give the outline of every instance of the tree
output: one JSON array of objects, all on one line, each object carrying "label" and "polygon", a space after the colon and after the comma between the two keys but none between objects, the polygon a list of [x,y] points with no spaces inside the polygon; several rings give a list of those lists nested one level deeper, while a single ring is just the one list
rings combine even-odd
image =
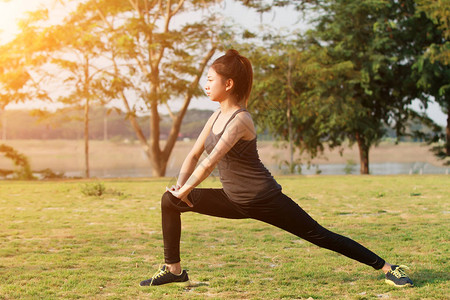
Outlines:
[{"label": "tree", "polygon": [[437,29],[441,31],[442,35],[442,39],[433,42],[429,46],[425,53],[427,57],[429,57],[432,62],[436,61],[440,61],[443,65],[449,65],[450,61],[450,40],[449,42],[450,34],[450,1],[440,0],[435,1],[433,0],[416,0],[417,6],[417,14],[425,13],[430,20],[437,26]]},{"label": "tree", "polygon": [[[39,84],[33,76],[28,67],[30,63],[40,61],[40,57],[35,57],[32,52],[35,48],[35,44],[29,41],[31,29],[25,28],[22,36],[16,38],[8,43],[4,44],[0,46],[0,114],[2,117],[2,139],[6,140],[6,128],[4,128],[6,123],[3,118],[5,109],[9,103],[14,103],[23,102],[33,98],[38,99],[45,98],[45,94],[38,88]],[[29,163],[27,158],[8,145],[0,144],[0,153],[4,153],[6,157],[11,159],[15,165],[21,167],[17,173],[17,177],[21,179],[33,179]]]},{"label": "tree", "polygon": [[[76,7],[61,25],[52,25],[48,26],[39,19],[36,26],[40,28],[40,37],[49,47],[41,52],[47,61],[58,66],[59,74],[50,71],[50,77],[67,88],[66,92],[57,96],[58,100],[66,103],[79,103],[84,100],[85,116],[85,132],[86,176],[89,177],[88,156],[88,121],[89,103],[95,98],[101,100],[103,106],[113,100],[121,100],[122,107],[150,161],[154,176],[163,176],[171,153],[179,134],[182,121],[191,100],[202,93],[197,85],[207,64],[218,48],[217,41],[223,33],[220,29],[219,20],[210,13],[200,14],[201,9],[205,11],[217,4],[217,0],[202,1],[168,0],[164,1],[134,0],[84,0],[75,5],[70,1],[59,1],[67,7]],[[173,120],[171,131],[167,137],[160,136],[159,105],[166,105]],[[150,114],[150,139],[146,137],[136,117],[143,114]],[[183,101],[179,113],[172,112],[167,104],[169,100]],[[50,67],[41,65],[40,70],[48,71]],[[166,138],[165,144],[160,140]]]},{"label": "tree", "polygon": [[[7,44],[0,46],[0,113],[3,118],[3,112],[8,104],[11,103],[23,102],[27,99],[28,95],[26,91],[26,87],[29,82],[31,77],[27,69],[24,65],[24,58],[20,56],[20,53],[15,43],[11,42]],[[2,134],[2,139],[5,139],[6,134]],[[2,119],[2,126],[6,122]]]},{"label": "tree", "polygon": [[[450,75],[450,67],[437,60],[433,61],[425,55],[419,57],[417,62],[414,67],[419,79],[417,82],[418,87],[423,94],[421,98],[425,106],[426,106],[431,97],[435,102],[439,104],[442,110],[447,116],[447,123],[445,133],[442,133],[442,128],[436,124],[427,117],[423,116],[418,117],[429,127],[433,128],[433,132],[430,136],[420,131],[420,135],[424,136],[429,144],[438,144],[432,148],[432,150],[438,158],[444,160],[444,164],[449,165],[450,160],[445,160],[450,157],[450,85],[449,81]],[[442,140],[446,141],[444,145],[440,144]]]},{"label": "tree", "polygon": [[346,77],[352,74],[352,65],[346,62],[342,64],[329,64],[330,59],[327,55],[326,50],[310,43],[299,35],[296,40],[287,41],[284,36],[270,36],[271,46],[267,45],[263,47],[249,47],[250,56],[254,66],[255,81],[249,108],[253,111],[256,124],[262,129],[267,129],[278,138],[289,142],[290,156],[286,162],[292,174],[299,162],[294,162],[293,158],[294,146],[299,149],[301,153],[308,153],[311,159],[324,151],[324,142],[328,140],[330,147],[339,146],[339,142],[329,135],[330,130],[329,126],[333,126],[328,110],[324,110],[320,103],[325,101],[334,102],[335,98],[331,95],[325,98],[324,87],[332,82],[333,76],[337,78]]},{"label": "tree", "polygon": [[93,100],[99,100],[96,96],[96,80],[100,75],[103,70],[99,65],[99,54],[103,52],[101,38],[101,34],[95,22],[90,22],[76,14],[72,14],[60,25],[52,26],[47,36],[53,41],[58,41],[57,45],[53,50],[51,61],[53,65],[57,66],[60,74],[58,79],[64,82],[64,86],[70,92],[62,94],[58,100],[66,104],[84,107],[84,132],[85,174],[86,179],[90,177],[89,158],[89,112]]},{"label": "tree", "polygon": [[[101,82],[104,97],[121,100],[127,116],[150,162],[154,176],[164,176],[168,160],[178,137],[182,120],[193,97],[200,95],[198,84],[206,66],[218,47],[217,41],[220,31],[211,18],[197,15],[194,19],[202,18],[197,22],[187,22],[177,27],[171,27],[176,17],[180,19],[201,9],[205,10],[216,3],[215,1],[161,1],[133,0],[123,1],[89,0],[78,7],[76,15],[85,16],[103,28],[102,37],[105,44],[103,55],[111,65]],[[161,104],[166,105],[173,119],[172,128],[163,147],[161,142],[159,108]],[[143,132],[136,119],[136,115],[150,113],[150,137],[148,141]],[[173,113],[167,104],[169,100],[181,99],[184,103],[177,114]]]},{"label": "tree", "polygon": [[[18,48],[13,44],[7,44],[0,47],[0,114],[2,118],[1,127],[2,125],[2,139],[6,140],[6,132],[4,115],[4,111],[8,103],[25,101],[28,95],[25,90],[30,78],[30,76],[23,64],[23,60],[15,50]],[[12,160],[16,166],[22,167],[18,173],[18,177],[22,179],[31,179],[32,177],[28,161],[24,155],[20,154],[11,147],[4,144],[0,144],[0,153],[4,153],[6,157]]]},{"label": "tree", "polygon": [[[253,113],[255,122],[261,128],[270,130],[270,132],[288,141],[289,145],[289,159],[282,162],[287,165],[291,174],[295,172],[296,164],[293,159],[294,149],[294,135],[293,118],[299,117],[298,114],[293,114],[292,98],[295,93],[293,89],[292,82],[297,80],[293,69],[296,64],[296,60],[299,55],[287,46],[280,47],[276,44],[271,47],[264,48],[260,47],[251,49],[250,59],[253,63],[254,73],[254,85],[251,99],[249,103],[249,108]],[[267,122],[270,118],[271,122]]]},{"label": "tree", "polygon": [[[444,136],[436,132],[429,140],[429,143],[438,142],[441,138],[446,141],[444,146],[438,145],[432,149],[439,158],[444,159],[450,157],[450,85],[449,81],[450,75],[450,40],[450,2],[444,1],[417,0],[417,14],[425,13],[426,15],[433,23],[431,27],[428,31],[437,32],[434,39],[430,40],[428,45],[423,53],[418,58],[414,68],[419,78],[418,85],[424,95],[422,99],[426,106],[430,96],[441,106],[443,112],[447,115],[447,123]],[[450,161],[446,161],[445,164],[450,164]]]},{"label": "tree", "polygon": [[76,106],[84,108],[85,174],[86,179],[90,177],[89,162],[89,111],[90,103],[95,97],[95,79],[101,69],[98,62],[99,55],[102,51],[101,46],[103,45],[95,23],[88,22],[84,19],[73,13],[65,17],[61,24],[53,24],[48,17],[48,10],[44,8],[31,13],[28,18],[21,21],[22,32],[17,36],[23,40],[33,34],[33,46],[26,45],[26,51],[41,59],[28,62],[27,66],[40,80],[37,89],[45,92],[45,101],[60,102],[66,105]]},{"label": "tree", "polygon": [[[447,88],[448,74],[445,68],[435,65],[431,68],[429,63],[419,63],[422,56],[431,59],[445,59],[448,55],[448,39],[442,39],[441,31],[448,34],[448,11],[440,1],[418,0],[421,9],[440,21],[432,21],[417,10],[416,1],[380,1],[318,0],[316,1],[272,1],[273,5],[291,5],[300,10],[310,7],[319,15],[315,22],[316,28],[309,32],[315,54],[320,57],[322,75],[309,78],[317,83],[311,85],[310,97],[316,97],[316,106],[309,106],[319,118],[321,122],[305,123],[316,128],[308,133],[301,123],[294,125],[303,130],[303,134],[295,138],[316,137],[316,142],[305,148],[313,151],[326,142],[332,147],[339,146],[347,139],[351,144],[357,143],[359,148],[362,174],[369,174],[369,149],[383,137],[386,127],[394,127],[398,137],[405,134],[406,126],[411,119],[419,116],[408,107],[413,99],[420,98],[427,104],[432,94],[446,109],[448,98],[443,97]],[[279,124],[291,124],[283,115],[285,110],[282,106],[291,102],[286,99],[278,104],[279,112],[268,110],[260,116],[260,123],[270,128],[277,124],[276,120],[283,120]],[[279,78],[271,82],[270,88],[286,84],[285,75],[289,69],[283,61],[283,57],[288,57],[286,53],[277,58],[278,63],[284,67],[284,71],[274,76]],[[265,1],[244,1],[247,6],[253,7],[263,13],[271,8]],[[282,138],[288,130],[271,130]],[[263,72],[264,76],[270,76],[268,72]],[[309,103],[300,99],[298,103]],[[279,88],[277,94],[283,96]],[[303,114],[302,109],[295,113]],[[440,52],[436,52],[437,44]],[[328,130],[324,136],[320,134]],[[278,119],[271,116],[278,115]]]},{"label": "tree", "polygon": [[322,11],[318,19],[317,26],[311,33],[327,51],[336,63],[352,62],[355,73],[352,78],[345,78],[337,83],[336,95],[340,98],[340,105],[329,106],[337,121],[330,135],[342,140],[346,138],[352,143],[358,143],[361,166],[361,174],[369,174],[369,151],[372,146],[379,142],[383,135],[385,126],[396,128],[398,137],[404,133],[405,125],[413,114],[409,107],[410,103],[420,94],[416,84],[417,80],[412,74],[412,67],[418,54],[426,43],[426,39],[417,39],[416,35],[425,31],[432,22],[424,16],[415,16],[415,1],[369,1],[325,0],[319,1]]}]

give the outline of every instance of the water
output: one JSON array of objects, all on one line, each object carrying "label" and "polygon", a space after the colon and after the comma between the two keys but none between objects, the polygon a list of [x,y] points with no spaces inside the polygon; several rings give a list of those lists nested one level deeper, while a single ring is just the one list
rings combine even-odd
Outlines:
[{"label": "water", "polygon": [[[450,167],[441,167],[432,165],[428,163],[422,162],[402,163],[389,162],[385,163],[373,163],[369,164],[369,172],[373,175],[384,175],[413,174],[450,174]],[[321,165],[315,165],[308,169],[303,166],[301,174],[308,175],[317,174],[317,170],[319,170],[321,175],[342,175],[347,174],[347,169],[350,174],[360,174],[360,165],[358,164],[351,166],[344,164],[323,164]]]},{"label": "water", "polygon": [[[130,177],[134,178],[145,177],[152,177],[152,172],[150,168],[131,168],[129,169],[114,169],[90,170],[90,178],[125,178]],[[66,172],[63,174],[67,177],[84,177],[84,171],[72,171]],[[170,174],[166,176],[171,176]]]},{"label": "water", "polygon": [[[389,163],[373,163],[369,165],[370,174],[375,175],[386,175],[409,174],[450,174],[450,167],[440,167],[432,165],[428,163],[421,162],[405,163]],[[151,177],[152,173],[150,168],[131,168],[127,169],[115,169],[91,170],[91,177],[96,178],[121,178],[132,177],[136,178],[141,177]],[[306,175],[312,175],[317,174],[317,170],[319,170],[321,175],[343,175],[347,174],[346,171],[350,166],[345,164],[322,164],[320,165],[313,165],[308,170],[306,166],[302,166],[301,174]],[[287,168],[282,168],[281,170],[275,165],[267,167],[275,175],[287,173]],[[74,172],[66,172],[64,176],[71,177],[84,177],[84,171],[76,171]],[[179,170],[175,168],[169,168],[166,174],[166,177],[176,177]],[[359,163],[351,166],[350,174],[360,175],[359,167],[360,169]]]}]

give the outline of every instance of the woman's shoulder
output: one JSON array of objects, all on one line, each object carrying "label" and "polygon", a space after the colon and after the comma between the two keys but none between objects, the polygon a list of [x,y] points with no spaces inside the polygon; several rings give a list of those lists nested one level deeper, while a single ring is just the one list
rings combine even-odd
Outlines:
[{"label": "woman's shoulder", "polygon": [[235,120],[236,118],[236,124],[240,129],[245,129],[244,138],[246,140],[250,140],[255,138],[256,134],[254,124],[250,113],[246,110],[244,110],[236,115]]},{"label": "woman's shoulder", "polygon": [[252,123],[253,125],[253,122],[251,114],[246,110],[242,110],[237,114],[235,118],[241,122],[244,123]]}]

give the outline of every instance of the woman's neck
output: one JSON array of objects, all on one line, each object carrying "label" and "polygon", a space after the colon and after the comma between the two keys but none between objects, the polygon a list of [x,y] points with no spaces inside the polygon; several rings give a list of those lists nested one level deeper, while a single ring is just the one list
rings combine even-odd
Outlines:
[{"label": "woman's neck", "polygon": [[240,103],[234,98],[229,98],[225,100],[220,102],[220,105],[221,113],[225,115],[228,114],[230,114],[241,108],[245,108],[245,106]]}]

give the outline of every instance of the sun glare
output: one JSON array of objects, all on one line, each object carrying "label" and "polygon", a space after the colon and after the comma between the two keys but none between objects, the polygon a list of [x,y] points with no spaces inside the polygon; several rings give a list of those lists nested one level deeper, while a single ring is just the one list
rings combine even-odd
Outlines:
[{"label": "sun glare", "polygon": [[24,17],[27,11],[32,11],[39,8],[42,5],[48,5],[52,0],[0,0],[0,44],[5,43],[14,38],[14,36],[18,33],[18,29],[17,24],[18,20]]},{"label": "sun glare", "polygon": [[6,42],[14,37],[17,33],[17,22],[19,18],[24,16],[25,11],[29,10],[29,4],[33,1],[25,0],[11,0],[6,2],[0,1],[0,21],[1,41],[2,43]]}]

